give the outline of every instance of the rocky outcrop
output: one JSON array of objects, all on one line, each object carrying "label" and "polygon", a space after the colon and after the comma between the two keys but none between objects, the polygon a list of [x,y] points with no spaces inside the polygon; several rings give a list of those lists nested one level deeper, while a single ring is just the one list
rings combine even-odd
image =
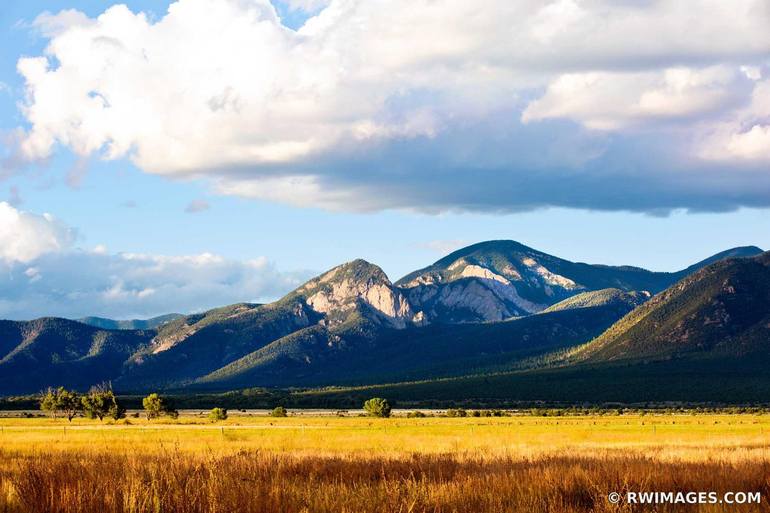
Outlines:
[{"label": "rocky outcrop", "polygon": [[331,323],[340,323],[345,321],[349,315],[355,312],[367,314],[374,313],[374,320],[391,327],[401,329],[414,322],[422,324],[423,316],[414,311],[406,296],[398,288],[394,287],[383,271],[378,267],[362,260],[357,260],[340,266],[309,282],[300,289],[306,297],[306,304],[316,312],[325,315]]},{"label": "rocky outcrop", "polygon": [[513,317],[523,316],[543,309],[545,305],[535,304],[520,297],[515,287],[509,283],[487,278],[468,278],[461,280],[457,280],[444,284],[412,287],[406,291],[413,308],[423,311],[427,322],[483,322],[498,321]]},{"label": "rocky outcrop", "polygon": [[[577,293],[584,288],[572,280],[552,272],[530,257],[524,256],[517,260],[507,260],[498,265],[488,262],[459,258],[442,270],[430,269],[409,279],[403,286],[414,308],[424,311],[428,321],[473,322],[489,322],[536,313],[546,308],[555,300]],[[529,293],[527,298],[523,296],[519,289]],[[544,299],[533,301],[532,297]]]}]

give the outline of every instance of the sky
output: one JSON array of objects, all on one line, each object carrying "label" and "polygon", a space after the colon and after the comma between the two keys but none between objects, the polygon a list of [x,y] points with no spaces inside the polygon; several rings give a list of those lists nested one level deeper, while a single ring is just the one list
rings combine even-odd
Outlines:
[{"label": "sky", "polygon": [[647,0],[466,1],[454,0],[217,0],[139,1],[7,0],[0,11],[0,318],[23,319],[47,315],[129,318],[200,310],[239,301],[271,301],[323,270],[359,257],[377,264],[394,280],[464,245],[491,239],[512,239],[569,260],[677,271],[720,250],[744,244],[770,248],[770,6],[765,0],[668,2]]}]

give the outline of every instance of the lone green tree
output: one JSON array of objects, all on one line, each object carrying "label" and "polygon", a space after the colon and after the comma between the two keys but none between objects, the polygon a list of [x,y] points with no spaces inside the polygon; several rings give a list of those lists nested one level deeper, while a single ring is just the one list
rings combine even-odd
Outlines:
[{"label": "lone green tree", "polygon": [[371,416],[385,418],[390,417],[391,411],[391,407],[387,400],[379,397],[375,397],[368,400],[364,403],[364,410]]},{"label": "lone green tree", "polygon": [[81,398],[82,405],[85,416],[92,419],[97,418],[101,421],[108,415],[116,420],[125,415],[125,410],[119,403],[109,384],[101,384],[91,388],[89,392]]},{"label": "lone green tree", "polygon": [[208,418],[213,422],[222,421],[228,419],[228,414],[227,409],[216,407],[209,412]]},{"label": "lone green tree", "polygon": [[282,406],[277,406],[270,413],[271,417],[287,417],[288,415],[286,409]]},{"label": "lone green tree", "polygon": [[152,393],[143,399],[143,406],[148,420],[154,419],[164,415],[168,415],[175,419],[178,415],[177,412],[170,404],[167,400],[156,393]]},{"label": "lone green tree", "polygon": [[67,390],[61,387],[57,391],[57,406],[59,410],[63,412],[64,416],[71,422],[74,417],[80,412],[82,411],[82,406],[80,398],[77,392]]}]

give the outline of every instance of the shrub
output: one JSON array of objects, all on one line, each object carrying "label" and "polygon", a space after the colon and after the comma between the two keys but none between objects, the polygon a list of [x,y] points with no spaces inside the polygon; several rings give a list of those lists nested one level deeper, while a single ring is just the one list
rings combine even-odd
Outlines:
[{"label": "shrub", "polygon": [[228,413],[226,409],[215,407],[209,412],[208,418],[213,422],[222,421],[228,419]]},{"label": "shrub", "polygon": [[287,417],[288,415],[287,410],[282,406],[277,406],[271,411],[270,416],[273,417]]},{"label": "shrub", "polygon": [[426,414],[421,411],[412,411],[407,414],[408,419],[409,418],[422,418],[426,417]]},{"label": "shrub", "polygon": [[447,417],[466,417],[467,415],[467,411],[463,409],[455,409],[449,408],[446,413]]},{"label": "shrub", "polygon": [[390,417],[391,411],[391,407],[387,400],[382,398],[375,397],[368,400],[364,403],[364,409],[370,417],[371,416],[385,418]]}]

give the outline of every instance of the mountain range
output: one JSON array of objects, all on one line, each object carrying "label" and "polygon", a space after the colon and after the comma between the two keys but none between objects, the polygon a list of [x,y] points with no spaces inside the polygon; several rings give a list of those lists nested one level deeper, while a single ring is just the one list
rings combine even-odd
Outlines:
[{"label": "mountain range", "polygon": [[[52,384],[81,388],[107,380],[119,391],[175,390],[204,391],[260,387],[370,386],[380,383],[435,382],[438,388],[460,387],[476,376],[549,376],[557,369],[578,369],[598,376],[619,365],[644,369],[656,362],[714,362],[729,358],[738,362],[766,354],[770,340],[770,255],[753,246],[729,249],[673,274],[634,267],[574,263],[511,241],[488,241],[463,248],[393,283],[379,267],[360,259],[335,267],[270,304],[240,303],[185,317],[175,314],[145,321],[116,321],[91,317],[75,321],[50,317],[26,322],[0,320],[0,395],[32,393]],[[465,387],[477,396],[496,395],[496,391]],[[532,389],[530,399],[538,399],[538,389]]]}]

